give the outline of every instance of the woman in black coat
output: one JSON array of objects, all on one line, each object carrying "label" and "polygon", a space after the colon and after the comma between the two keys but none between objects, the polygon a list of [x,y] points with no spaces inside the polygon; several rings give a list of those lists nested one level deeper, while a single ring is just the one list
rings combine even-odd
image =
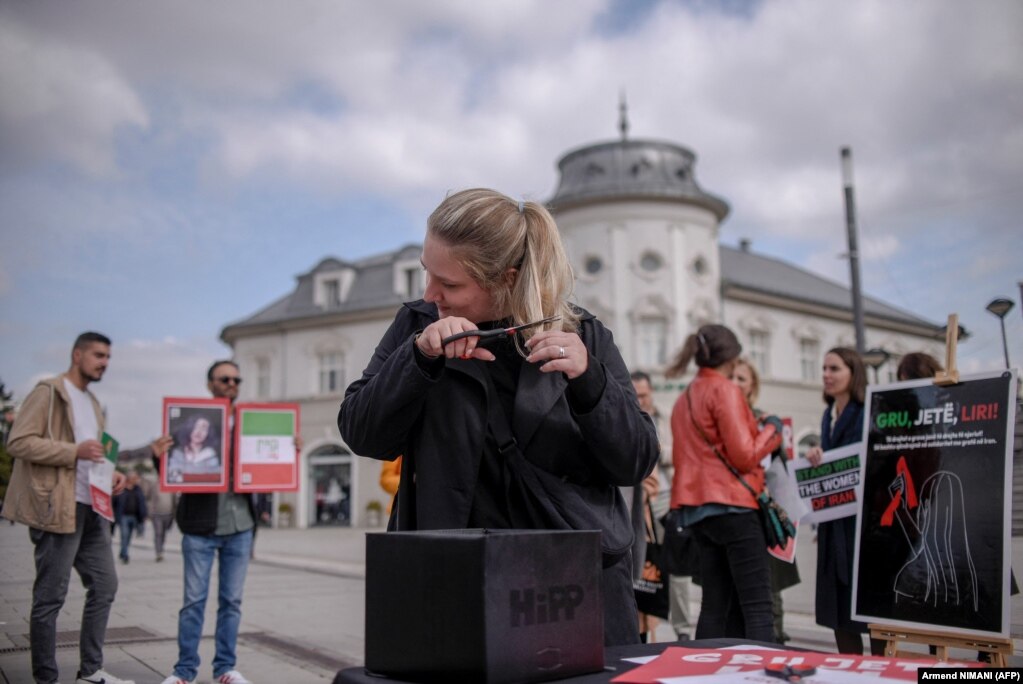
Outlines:
[{"label": "woman in black coat", "polygon": [[[817,534],[816,623],[834,630],[837,648],[840,653],[863,655],[862,634],[868,630],[866,624],[851,619],[852,580],[856,523],[855,515],[818,524]],[[823,369],[824,399],[828,406],[824,412],[821,429],[821,445],[808,450],[807,457],[814,466],[819,465],[822,452],[862,441],[864,404],[867,380],[864,364],[856,351],[844,346],[828,350],[824,358]],[[876,655],[883,654],[883,643],[871,640],[871,651]]]},{"label": "woman in black coat", "polygon": [[[378,345],[362,377],[348,388],[337,419],[341,435],[355,453],[385,461],[403,455],[400,484],[388,528],[402,530],[471,528],[598,529],[602,531],[605,644],[639,642],[629,552],[632,542],[630,519],[617,487],[638,485],[656,464],[659,447],[653,423],[639,408],[629,375],[610,333],[594,316],[566,302],[574,279],[552,216],[536,202],[517,202],[495,191],[476,189],[450,195],[430,216],[421,259],[428,279],[423,300],[404,304]],[[464,332],[508,327],[554,317],[558,320],[523,329],[517,334],[485,338],[471,334],[444,345],[445,338]]]}]

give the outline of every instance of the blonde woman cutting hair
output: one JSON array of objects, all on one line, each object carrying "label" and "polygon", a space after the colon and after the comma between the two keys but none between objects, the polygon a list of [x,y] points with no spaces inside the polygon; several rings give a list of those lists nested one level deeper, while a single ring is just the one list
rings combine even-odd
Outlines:
[{"label": "blonde woman cutting hair", "polygon": [[388,528],[402,530],[470,528],[600,529],[602,533],[605,644],[638,643],[638,629],[631,574],[632,529],[618,486],[634,486],[653,470],[658,454],[658,440],[650,417],[640,410],[628,372],[608,330],[593,315],[568,303],[573,277],[554,219],[541,204],[514,200],[493,190],[473,189],[449,195],[429,217],[422,255],[427,281],[423,300],[403,304],[363,373],[347,390],[337,421],[346,443],[359,455],[390,461],[402,453],[401,482]]}]

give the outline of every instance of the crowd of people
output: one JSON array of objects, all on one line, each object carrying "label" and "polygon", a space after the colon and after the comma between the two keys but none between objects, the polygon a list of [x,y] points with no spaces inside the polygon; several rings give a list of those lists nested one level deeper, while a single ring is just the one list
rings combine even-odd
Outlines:
[{"label": "crowd of people", "polygon": [[[162,561],[166,534],[174,519],[182,535],[181,549],[184,562],[183,602],[178,621],[178,661],[163,684],[191,684],[198,677],[200,640],[214,562],[218,562],[218,597],[213,674],[218,684],[249,684],[249,680],[235,668],[243,589],[257,523],[266,518],[257,494],[160,492],[156,482],[141,479],[139,469],[112,471],[110,489],[113,496],[113,525],[95,508],[90,486],[90,472],[107,458],[103,443],[105,416],[88,386],[102,379],[110,360],[111,340],[100,333],[86,332],[74,340],[68,372],[40,382],[24,400],[6,443],[15,464],[1,511],[4,518],[27,525],[34,550],[36,577],[33,585],[30,624],[31,665],[34,681],[45,684],[57,681],[56,619],[65,601],[72,569],[78,573],[87,592],[80,628],[80,661],[75,684],[133,684],[103,670],[103,647],[107,623],[118,585],[112,550],[113,528],[120,529],[120,561],[128,563],[132,535],[141,533],[147,518],[151,521],[156,561]],[[207,385],[213,397],[236,401],[241,378],[237,364],[229,360],[214,361],[207,373]],[[118,453],[118,462],[128,465],[151,461],[155,467],[175,442],[165,434],[148,445]],[[191,424],[186,441],[198,447],[204,442],[203,427]],[[296,449],[301,450],[301,439],[296,436]]]},{"label": "crowd of people", "polygon": [[[574,277],[554,220],[543,204],[512,199],[493,190],[473,189],[450,194],[429,217],[422,253],[426,282],[424,297],[401,307],[359,379],[348,387],[337,418],[340,435],[355,453],[384,462],[381,483],[395,495],[388,515],[391,530],[426,530],[463,528],[601,530],[604,644],[621,646],[652,638],[659,618],[667,618],[679,638],[739,637],[760,642],[785,642],[781,591],[801,581],[795,565],[771,559],[758,512],[758,495],[771,486],[764,465],[784,460],[781,419],[757,406],[760,380],[735,334],[724,325],[705,324],[687,338],[666,373],[670,378],[696,371],[675,402],[666,426],[655,410],[651,377],[629,371],[609,331],[597,317],[569,301]],[[32,670],[37,682],[56,681],[55,624],[73,566],[89,590],[82,619],[80,682],[123,682],[102,669],[103,634],[118,583],[111,553],[111,528],[90,506],[87,471],[102,457],[103,414],[86,386],[100,380],[109,360],[110,339],[89,332],[76,340],[68,373],[42,383],[26,398],[7,444],[16,466],[2,515],[29,525],[37,562],[31,621]],[[131,537],[149,517],[158,562],[173,518],[182,532],[184,599],[178,626],[179,659],[164,684],[190,684],[199,673],[198,647],[214,561],[219,562],[218,604],[213,675],[222,684],[248,683],[235,667],[243,588],[260,510],[256,496],[232,493],[172,495],[118,472],[113,481],[122,562],[128,563]],[[855,521],[845,518],[817,526],[817,621],[833,630],[839,652],[862,653],[864,625],[849,618]],[[823,451],[860,440],[866,375],[861,358],[851,349],[835,348],[824,355],[821,443],[806,455],[817,463]],[[639,612],[635,584],[649,570],[645,548],[664,540],[660,519],[670,508],[695,540],[692,578],[662,577],[668,596],[662,608]],[[208,423],[188,424],[171,459],[182,471],[213,462]],[[235,402],[241,381],[238,365],[228,359],[211,365],[206,377],[211,396]],[[164,436],[124,458],[148,461],[168,451],[172,438]],[[702,602],[695,627],[689,614],[689,581],[702,585]],[[671,450],[660,448],[665,430],[670,430]],[[920,355],[908,355],[903,363],[924,364]]]}]

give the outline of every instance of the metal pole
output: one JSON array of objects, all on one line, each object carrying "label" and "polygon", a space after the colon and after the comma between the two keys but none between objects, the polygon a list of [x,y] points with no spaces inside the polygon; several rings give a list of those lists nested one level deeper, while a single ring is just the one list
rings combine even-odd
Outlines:
[{"label": "metal pole", "polygon": [[849,146],[841,147],[841,163],[845,202],[848,252],[850,265],[853,317],[857,352],[862,355],[865,350],[865,336],[860,274],[853,180],[851,151]]},{"label": "metal pole", "polygon": [[1004,315],[1000,317],[1001,331],[1003,344],[1003,348],[1005,361],[1005,366],[1007,370],[1011,368],[1009,357],[1005,327],[1005,319]]}]

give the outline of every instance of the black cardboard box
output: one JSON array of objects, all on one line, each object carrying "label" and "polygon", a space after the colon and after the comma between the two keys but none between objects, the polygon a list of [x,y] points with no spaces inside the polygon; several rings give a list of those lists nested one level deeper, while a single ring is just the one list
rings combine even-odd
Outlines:
[{"label": "black cardboard box", "polygon": [[547,681],[603,669],[603,603],[600,591],[600,532],[508,530],[444,530],[439,531],[367,533],[365,665],[370,672],[400,679],[427,682],[482,682],[493,684]]}]

